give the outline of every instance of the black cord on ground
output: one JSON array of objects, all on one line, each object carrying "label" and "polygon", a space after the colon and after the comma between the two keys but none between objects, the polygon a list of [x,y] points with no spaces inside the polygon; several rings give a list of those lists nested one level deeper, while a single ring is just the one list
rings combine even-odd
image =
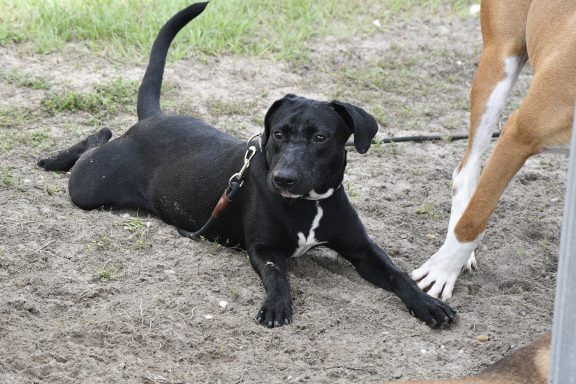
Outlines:
[{"label": "black cord on ground", "polygon": [[[463,140],[468,139],[468,135],[464,134],[459,135],[420,135],[412,136],[390,137],[379,139],[374,139],[372,144],[382,144],[396,142],[414,142],[437,141],[447,141],[449,142],[459,140]],[[497,138],[500,136],[500,132],[496,132],[492,134],[492,138]],[[353,141],[348,141],[345,146],[352,146],[354,145]]]}]

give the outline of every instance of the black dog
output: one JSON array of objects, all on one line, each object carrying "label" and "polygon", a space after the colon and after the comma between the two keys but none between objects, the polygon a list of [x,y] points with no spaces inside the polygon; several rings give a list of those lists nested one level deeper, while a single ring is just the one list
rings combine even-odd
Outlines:
[{"label": "black dog", "polygon": [[[291,322],[292,308],[289,284],[286,274],[286,258],[303,254],[319,244],[332,248],[351,262],[363,278],[398,295],[413,314],[431,326],[448,325],[455,317],[455,310],[422,292],[410,278],[393,264],[384,251],[369,238],[341,184],[346,163],[345,141],[354,133],[355,148],[361,153],[367,152],[378,127],[373,117],[360,108],[339,101],[325,102],[288,95],[273,103],[265,117],[265,131],[262,137],[261,149],[256,151],[237,198],[204,235],[208,239],[247,250],[252,265],[261,278],[267,293],[265,301],[258,313],[257,320],[268,327],[280,326]],[[45,169],[64,171],[73,167],[69,183],[69,192],[74,203],[85,210],[104,206],[144,208],[159,216],[164,221],[187,231],[195,231],[206,222],[230,178],[243,164],[247,144],[217,130],[194,118],[183,116],[165,116],[160,109],[159,99],[166,56],[170,43],[179,30],[204,10],[206,3],[199,3],[182,10],[164,25],[154,43],[149,64],[138,94],[138,123],[129,129],[125,135],[109,142],[111,132],[105,129],[55,156],[40,160],[38,164]]]}]

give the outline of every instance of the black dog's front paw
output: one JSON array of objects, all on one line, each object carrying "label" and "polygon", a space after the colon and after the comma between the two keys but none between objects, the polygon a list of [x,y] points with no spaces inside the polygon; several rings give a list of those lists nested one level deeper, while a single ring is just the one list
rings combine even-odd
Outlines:
[{"label": "black dog's front paw", "polygon": [[277,327],[290,324],[292,316],[292,305],[290,297],[281,297],[268,295],[257,315],[256,320],[261,324],[270,328]]},{"label": "black dog's front paw", "polygon": [[414,305],[408,307],[411,314],[423,321],[431,328],[446,327],[455,322],[457,315],[456,311],[446,304],[441,301],[430,296],[424,293],[423,292]]}]

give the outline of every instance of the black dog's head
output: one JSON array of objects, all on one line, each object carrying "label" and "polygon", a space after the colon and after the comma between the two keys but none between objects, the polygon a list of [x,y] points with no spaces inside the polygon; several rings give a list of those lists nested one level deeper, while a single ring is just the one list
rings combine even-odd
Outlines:
[{"label": "black dog's head", "polygon": [[354,145],[358,152],[365,153],[369,148],[378,128],[375,119],[361,108],[337,101],[327,102],[313,100],[289,94],[273,103],[265,116],[265,130],[263,141],[269,171],[267,181],[270,188],[285,197],[301,197],[316,200],[329,197],[342,182],[346,160],[345,144],[349,137],[354,133]]}]

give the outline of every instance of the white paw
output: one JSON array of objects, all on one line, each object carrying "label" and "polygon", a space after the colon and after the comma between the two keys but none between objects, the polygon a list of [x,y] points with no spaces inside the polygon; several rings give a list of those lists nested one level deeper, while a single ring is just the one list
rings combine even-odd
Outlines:
[{"label": "white paw", "polygon": [[444,301],[451,298],[456,280],[463,268],[468,266],[475,267],[476,263],[476,259],[472,252],[475,247],[474,243],[463,243],[447,241],[434,255],[419,268],[413,271],[411,275],[421,289],[425,291],[432,297],[439,298]]}]

